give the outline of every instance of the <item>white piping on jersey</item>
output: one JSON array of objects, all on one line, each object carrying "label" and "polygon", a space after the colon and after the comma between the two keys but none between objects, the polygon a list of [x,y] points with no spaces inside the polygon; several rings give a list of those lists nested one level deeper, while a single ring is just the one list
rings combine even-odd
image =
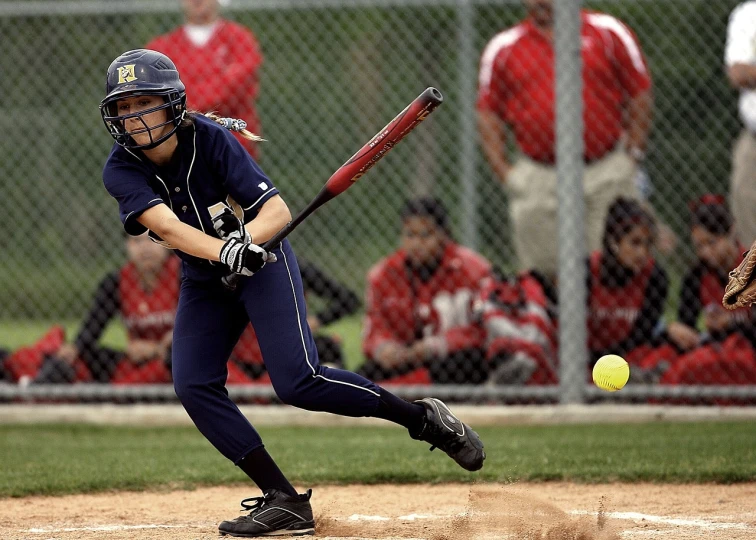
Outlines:
[{"label": "white piping on jersey", "polygon": [[195,202],[192,196],[191,191],[189,185],[189,180],[195,160],[196,156],[196,129],[193,124],[194,135],[193,136],[193,154],[192,158],[187,175],[186,181],[187,183],[187,191],[188,193],[198,219],[201,228],[204,234],[205,232],[204,226],[201,217],[199,213]]},{"label": "white piping on jersey", "polygon": [[590,13],[585,16],[589,23],[597,27],[608,30],[618,37],[625,47],[637,71],[644,74],[646,73],[646,69],[640,49],[628,28],[620,21],[611,15],[595,13]]},{"label": "white piping on jersey", "polygon": [[286,255],[283,249],[280,250],[283,256],[290,282],[296,311],[297,315],[297,319],[301,341],[302,343],[306,361],[313,374],[313,378],[321,378],[326,381],[353,387],[366,391],[380,398],[379,394],[369,389],[343,381],[332,380],[318,374],[310,362],[308,352],[306,346],[302,328],[301,316],[300,315],[296,293],[291,272]]},{"label": "white piping on jersey", "polygon": [[[124,220],[124,223],[127,223],[129,218],[134,212],[135,211],[133,211],[129,213]],[[131,235],[129,236],[133,236],[135,235]]]},{"label": "white piping on jersey", "polygon": [[164,180],[156,174],[155,173],[156,178],[160,181],[166,191],[168,195],[169,207],[170,205],[171,210],[173,210],[172,199],[171,201],[170,193]]},{"label": "white piping on jersey", "polygon": [[253,203],[248,207],[242,209],[245,211],[252,209],[259,201],[269,193],[275,189],[276,188],[271,188],[266,191]]},{"label": "white piping on jersey", "polygon": [[513,46],[525,33],[525,28],[521,26],[517,26],[498,34],[491,40],[484,50],[481,60],[481,65],[479,79],[479,84],[481,88],[485,88],[489,86],[491,82],[493,67],[499,52],[504,48]]}]

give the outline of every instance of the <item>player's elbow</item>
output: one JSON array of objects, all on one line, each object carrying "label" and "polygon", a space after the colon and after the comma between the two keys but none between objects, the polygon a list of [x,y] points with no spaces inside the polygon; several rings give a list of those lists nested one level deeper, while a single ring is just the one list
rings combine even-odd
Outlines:
[{"label": "player's elbow", "polygon": [[264,217],[264,220],[280,227],[284,226],[291,221],[292,216],[287,204],[285,202],[278,194],[264,203],[259,212],[258,218]]},{"label": "player's elbow", "polygon": [[[163,239],[170,242],[171,237],[174,236],[176,229],[176,225],[178,222],[178,220],[173,220],[167,218],[165,219],[156,220],[150,229],[159,236]],[[177,223],[172,223],[174,221]]]}]

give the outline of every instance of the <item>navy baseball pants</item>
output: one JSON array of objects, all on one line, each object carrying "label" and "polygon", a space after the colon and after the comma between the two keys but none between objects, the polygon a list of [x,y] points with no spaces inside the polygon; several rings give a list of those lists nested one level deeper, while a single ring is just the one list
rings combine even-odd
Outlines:
[{"label": "navy baseball pants", "polygon": [[379,386],[352,372],[320,366],[314,341],[306,319],[306,309],[299,267],[288,241],[284,241],[280,249],[275,250],[279,262],[267,265],[254,276],[242,279],[235,291],[227,291],[217,277],[208,281],[183,278],[173,337],[172,366],[175,391],[185,409],[201,433],[225,456],[236,464],[252,450],[262,445],[260,436],[228,396],[225,386],[227,375],[227,361],[246,324],[251,321],[257,335],[265,363],[276,394],[283,402],[303,409],[328,412],[348,416],[370,416],[377,411],[379,400]]}]

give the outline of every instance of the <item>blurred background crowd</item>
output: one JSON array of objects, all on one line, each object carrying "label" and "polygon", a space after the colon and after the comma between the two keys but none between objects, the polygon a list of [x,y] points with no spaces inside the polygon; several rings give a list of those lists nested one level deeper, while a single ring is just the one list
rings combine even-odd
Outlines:
[{"label": "blurred background crowd", "polygon": [[[266,142],[242,141],[296,211],[303,206],[346,158],[426,86],[437,86],[446,96],[442,108],[353,191],[319,212],[293,235],[308,298],[308,319],[323,363],[349,368],[386,383],[420,385],[548,386],[560,383],[559,323],[571,314],[560,311],[553,0],[482,0],[471,2],[308,1],[181,0],[120,2],[103,0],[86,2],[0,2],[0,30],[3,36],[0,175],[5,231],[0,240],[0,378],[7,384],[170,384],[171,335],[182,267],[174,255],[145,237],[124,237],[100,175],[110,143],[97,112],[109,60],[125,50],[145,46],[172,57],[187,88],[189,108],[244,119]],[[587,358],[571,360],[587,382],[594,360],[607,353],[623,355],[630,363],[632,384],[677,385],[756,385],[756,331],[752,310],[724,311],[721,300],[727,276],[756,237],[756,1],[584,1],[579,21],[582,63],[584,242],[576,245],[585,263]],[[229,361],[229,384],[268,384],[253,328],[247,328]]]}]

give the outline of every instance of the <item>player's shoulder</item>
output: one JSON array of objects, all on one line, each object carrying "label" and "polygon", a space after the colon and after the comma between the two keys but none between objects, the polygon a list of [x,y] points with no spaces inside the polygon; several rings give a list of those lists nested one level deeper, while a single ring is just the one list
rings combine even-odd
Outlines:
[{"label": "player's shoulder", "polygon": [[492,271],[492,266],[488,259],[479,253],[469,248],[459,244],[454,243],[450,245],[449,253],[452,259],[457,259],[462,263],[462,267],[474,271],[487,273]]},{"label": "player's shoulder", "polygon": [[730,15],[730,21],[732,22],[742,18],[747,20],[752,21],[756,18],[756,0],[748,0],[737,5],[732,11]]},{"label": "player's shoulder", "polygon": [[197,134],[198,144],[202,144],[207,141],[214,145],[219,140],[229,139],[229,137],[233,138],[229,131],[214,120],[201,113],[192,113],[193,127]]},{"label": "player's shoulder", "polygon": [[125,168],[129,168],[140,169],[142,164],[139,158],[132,152],[119,145],[114,143],[103,168],[103,174],[105,178],[117,170],[121,170]]},{"label": "player's shoulder", "polygon": [[581,16],[583,23],[598,30],[604,30],[621,38],[625,38],[629,35],[632,35],[632,30],[625,22],[611,14],[586,9],[581,11]]},{"label": "player's shoulder", "polygon": [[515,46],[528,32],[528,23],[524,21],[516,25],[498,33],[491,38],[484,49],[483,53],[483,57],[492,59]]},{"label": "player's shoulder", "polygon": [[231,33],[237,35],[242,35],[249,36],[254,38],[253,32],[247,27],[237,22],[226,19],[220,19],[218,30],[226,34]]},{"label": "player's shoulder", "polygon": [[399,250],[392,253],[383,258],[373,265],[368,271],[367,277],[370,282],[381,281],[387,277],[387,276],[395,274],[397,272],[403,272],[406,258],[403,251]]},{"label": "player's shoulder", "polygon": [[214,120],[208,117],[201,113],[192,113],[192,117],[195,127],[198,131],[213,133],[217,133],[222,131],[226,128],[224,128]]}]

